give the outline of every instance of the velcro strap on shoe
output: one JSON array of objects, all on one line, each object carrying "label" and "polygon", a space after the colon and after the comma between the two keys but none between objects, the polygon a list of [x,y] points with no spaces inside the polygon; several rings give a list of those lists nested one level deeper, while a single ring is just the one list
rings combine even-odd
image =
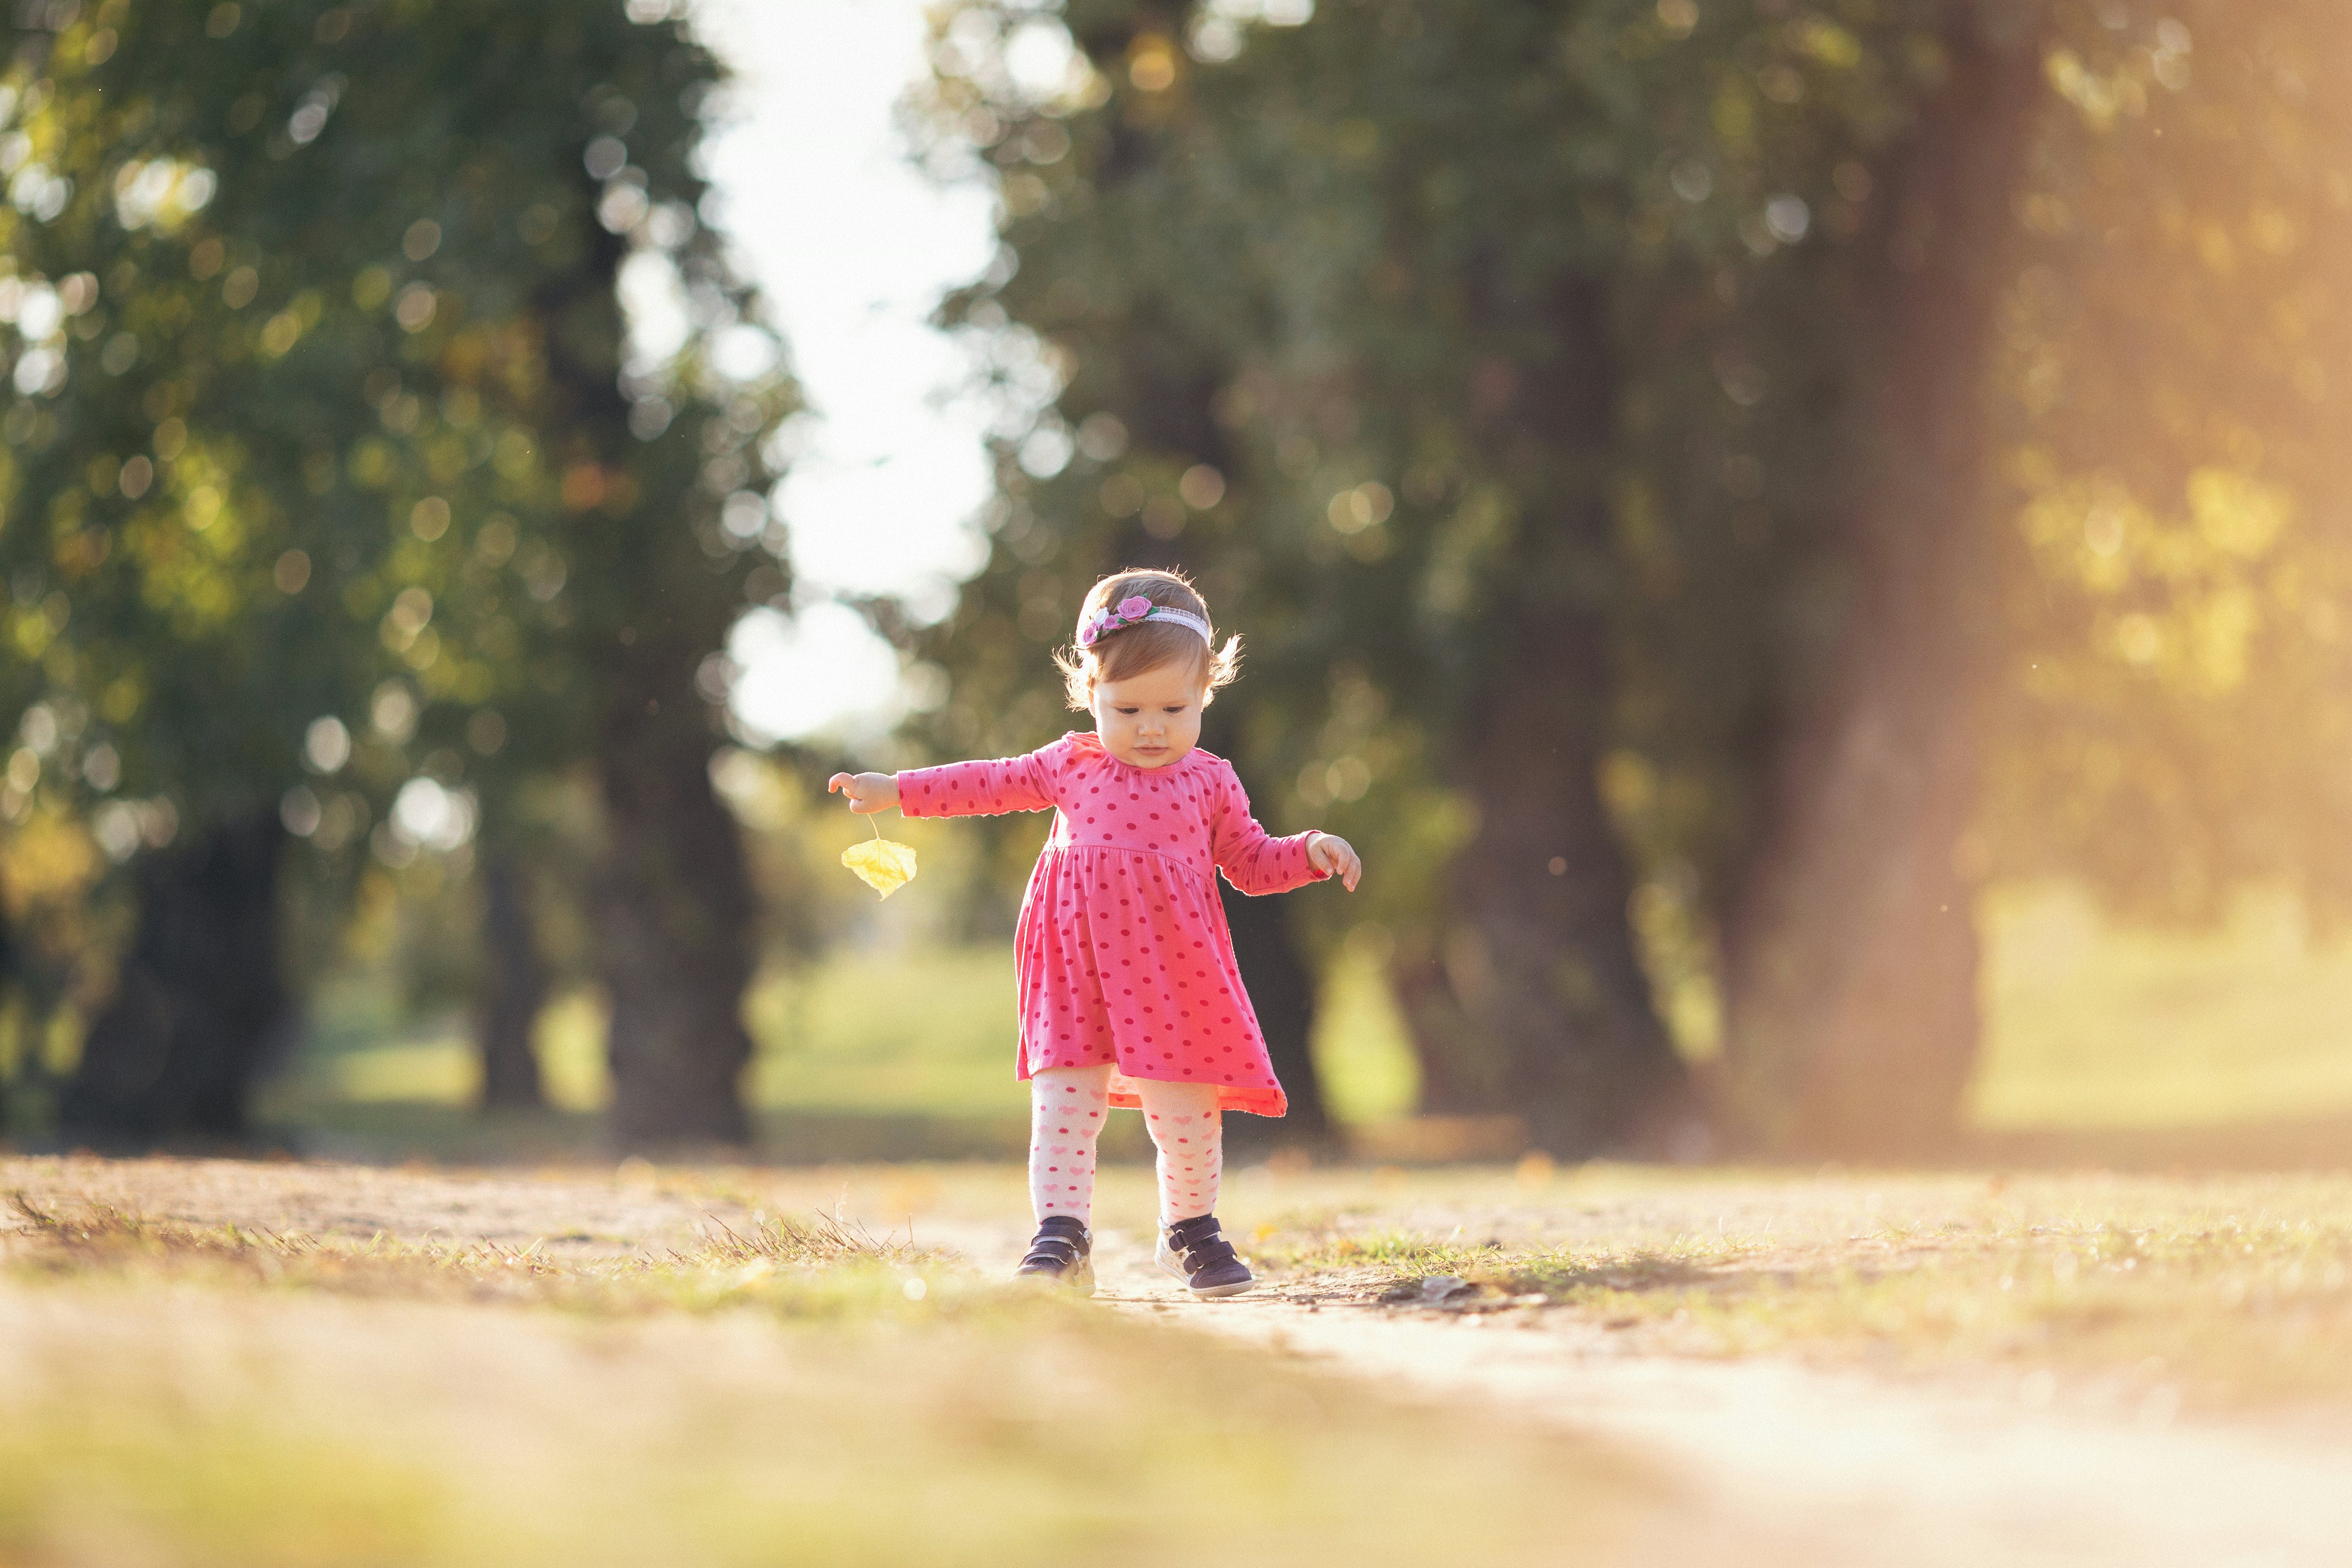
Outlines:
[{"label": "velcro strap on shoe", "polygon": [[1235,1250],[1228,1241],[1220,1236],[1210,1237],[1183,1250],[1182,1256],[1189,1273],[1196,1274],[1205,1269],[1238,1260]]},{"label": "velcro strap on shoe", "polygon": [[1238,1261],[1233,1245],[1222,1236],[1220,1225],[1213,1215],[1203,1215],[1168,1227],[1167,1237],[1171,1249],[1179,1255],[1189,1275],[1197,1275],[1205,1269]]},{"label": "velcro strap on shoe", "polygon": [[1024,1268],[1033,1263],[1043,1263],[1064,1268],[1074,1267],[1079,1258],[1079,1250],[1075,1242],[1064,1237],[1049,1236],[1037,1238],[1023,1262]]},{"label": "velcro strap on shoe", "polygon": [[1214,1215],[1202,1215],[1180,1222],[1168,1227],[1167,1236],[1171,1247],[1179,1251],[1187,1250],[1218,1237],[1221,1227]]}]

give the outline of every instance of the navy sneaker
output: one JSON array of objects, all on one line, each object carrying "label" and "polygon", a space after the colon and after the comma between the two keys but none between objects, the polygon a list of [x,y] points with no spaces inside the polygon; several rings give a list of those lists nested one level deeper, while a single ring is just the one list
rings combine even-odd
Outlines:
[{"label": "navy sneaker", "polygon": [[1090,1261],[1091,1241],[1087,1226],[1075,1216],[1052,1215],[1043,1221],[1028,1252],[1016,1270],[1016,1278],[1033,1279],[1066,1285],[1081,1295],[1091,1296],[1095,1289],[1095,1279]]},{"label": "navy sneaker", "polygon": [[1156,1255],[1159,1265],[1171,1275],[1184,1281],[1195,1298],[1224,1297],[1244,1292],[1254,1286],[1254,1276],[1220,1233],[1219,1221],[1213,1215],[1202,1215],[1179,1222],[1162,1230]]}]

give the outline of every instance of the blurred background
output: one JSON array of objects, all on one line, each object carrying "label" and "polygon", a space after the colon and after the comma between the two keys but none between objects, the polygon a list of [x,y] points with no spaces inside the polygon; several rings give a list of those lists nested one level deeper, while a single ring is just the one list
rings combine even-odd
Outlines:
[{"label": "blurred background", "polygon": [[2334,0],[979,0],[8,1],[0,110],[0,1136],[23,1148],[286,1150],[360,1157],[552,1160],[639,1149],[735,1150],[781,1161],[1017,1155],[1011,928],[1044,818],[887,826],[921,855],[921,878],[886,906],[836,864],[865,829],[822,795],[827,773],[1027,751],[1072,728],[1049,658],[1098,574],[1131,563],[1190,571],[1248,662],[1207,723],[1275,830],[1328,826],[1364,852],[1363,890],[1226,903],[1294,1116],[1235,1134],[1305,1158],[2036,1158],[2259,1164],[2339,1159],[2352,1124],[2352,535],[2341,412],[2352,382],[2352,15]]}]

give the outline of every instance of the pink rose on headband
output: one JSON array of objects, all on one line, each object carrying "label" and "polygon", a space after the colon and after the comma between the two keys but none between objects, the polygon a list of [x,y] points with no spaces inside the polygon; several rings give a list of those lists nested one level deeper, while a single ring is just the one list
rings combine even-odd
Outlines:
[{"label": "pink rose on headband", "polygon": [[1132,595],[1119,602],[1115,607],[1118,616],[1130,622],[1139,622],[1147,616],[1153,606],[1151,601],[1142,595]]}]

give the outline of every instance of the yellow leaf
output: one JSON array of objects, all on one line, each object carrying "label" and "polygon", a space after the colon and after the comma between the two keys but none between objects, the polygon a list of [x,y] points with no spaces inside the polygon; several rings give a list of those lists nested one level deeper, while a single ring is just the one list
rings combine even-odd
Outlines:
[{"label": "yellow leaf", "polygon": [[878,837],[855,845],[843,852],[841,862],[886,899],[917,875],[916,851],[908,846]]}]

